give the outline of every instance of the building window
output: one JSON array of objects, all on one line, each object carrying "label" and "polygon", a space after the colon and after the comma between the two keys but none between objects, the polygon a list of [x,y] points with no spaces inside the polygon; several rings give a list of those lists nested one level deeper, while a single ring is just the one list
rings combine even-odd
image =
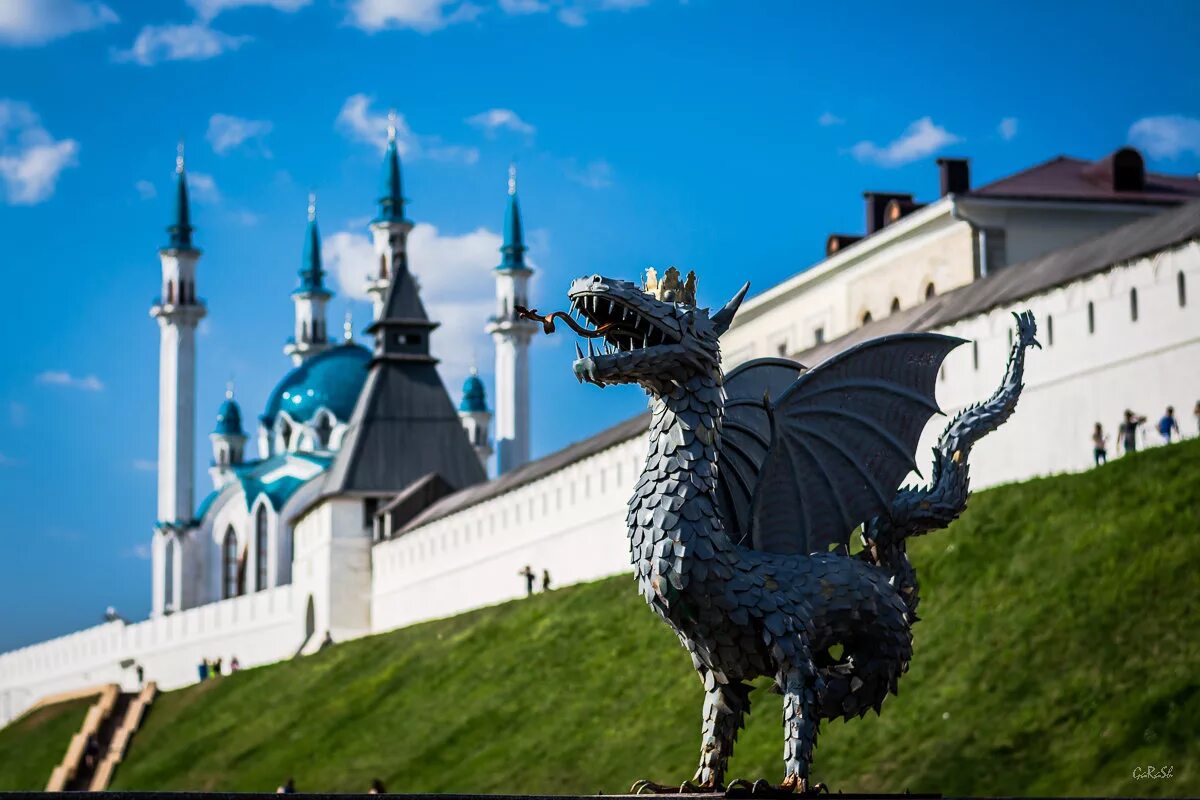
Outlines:
[{"label": "building window", "polygon": [[238,577],[239,567],[238,563],[236,535],[231,525],[227,530],[223,540],[222,553],[223,598],[228,599],[238,595]]},{"label": "building window", "polygon": [[934,284],[930,281],[925,288],[924,296],[926,300],[928,300],[934,297],[936,293]]},{"label": "building window", "polygon": [[1177,293],[1178,305],[1182,307],[1186,306],[1186,280],[1183,272],[1179,271],[1177,275]]},{"label": "building window", "polygon": [[255,560],[256,574],[255,591],[261,591],[267,588],[268,543],[267,522],[267,514],[264,505],[260,505],[256,514],[255,523]]},{"label": "building window", "polygon": [[1053,316],[1047,315],[1046,320],[1047,342],[1048,346],[1053,346],[1054,342]]},{"label": "building window", "polygon": [[174,610],[175,596],[174,588],[175,566],[177,547],[174,538],[167,538],[164,550],[164,608]]},{"label": "building window", "polygon": [[861,320],[862,325],[864,326],[868,324],[872,321],[872,314],[868,311],[863,313]]},{"label": "building window", "polygon": [[979,370],[979,356],[978,341],[972,341],[972,348],[973,366],[975,370]]},{"label": "building window", "polygon": [[825,331],[824,327],[817,327],[814,331],[814,343],[817,345],[823,344],[825,341]]},{"label": "building window", "polygon": [[1130,290],[1130,309],[1131,321],[1136,322],[1138,319],[1138,296],[1136,288]]},{"label": "building window", "polygon": [[1094,302],[1089,301],[1087,308],[1087,313],[1088,331],[1090,335],[1095,332],[1095,323]]},{"label": "building window", "polygon": [[901,310],[901,304],[898,298],[893,298],[890,308],[890,313],[894,314]]}]

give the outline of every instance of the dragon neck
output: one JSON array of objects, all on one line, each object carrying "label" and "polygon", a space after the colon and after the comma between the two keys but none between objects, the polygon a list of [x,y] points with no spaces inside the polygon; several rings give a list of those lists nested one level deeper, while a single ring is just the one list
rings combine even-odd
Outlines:
[{"label": "dragon neck", "polygon": [[684,384],[673,383],[669,392],[654,395],[651,404],[652,416],[647,457],[638,487],[629,504],[629,522],[632,561],[653,581],[670,582],[678,588],[688,581],[681,574],[684,559],[698,537],[705,539],[714,551],[729,549],[732,545],[722,526],[716,510],[717,457],[724,406],[724,395],[719,371],[712,377],[693,377]]}]

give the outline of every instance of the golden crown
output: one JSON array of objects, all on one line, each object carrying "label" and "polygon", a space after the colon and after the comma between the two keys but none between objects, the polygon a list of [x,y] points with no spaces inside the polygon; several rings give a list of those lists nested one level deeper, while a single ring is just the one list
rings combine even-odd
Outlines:
[{"label": "golden crown", "polygon": [[685,280],[681,282],[679,270],[674,267],[668,268],[660,280],[655,269],[651,267],[647,269],[643,290],[646,294],[650,295],[663,302],[671,302],[694,306],[696,305],[696,293],[697,279],[694,271],[689,271]]}]

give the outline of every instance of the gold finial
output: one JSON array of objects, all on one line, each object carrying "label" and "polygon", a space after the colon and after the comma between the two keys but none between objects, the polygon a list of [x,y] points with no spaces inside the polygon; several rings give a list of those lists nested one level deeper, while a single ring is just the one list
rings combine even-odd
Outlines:
[{"label": "gold finial", "polygon": [[388,111],[388,125],[387,130],[389,143],[395,143],[397,132],[397,114],[394,108]]},{"label": "gold finial", "polygon": [[177,144],[177,154],[175,170],[177,174],[182,174],[184,170],[184,141],[181,136]]},{"label": "gold finial", "polygon": [[308,219],[310,222],[315,220],[316,216],[316,192],[310,192],[308,196],[308,207],[307,211],[308,215]]},{"label": "gold finial", "polygon": [[652,296],[661,301],[692,306],[696,305],[697,279],[694,271],[690,271],[684,281],[680,282],[680,274],[677,268],[672,266],[667,269],[660,280],[652,267],[647,269],[645,283],[643,289],[645,293]]},{"label": "gold finial", "polygon": [[348,309],[345,314],[343,329],[344,340],[347,342],[353,342],[353,331],[352,312]]},{"label": "gold finial", "polygon": [[508,194],[511,196],[516,194],[517,182],[517,168],[515,162],[510,162],[508,173]]}]

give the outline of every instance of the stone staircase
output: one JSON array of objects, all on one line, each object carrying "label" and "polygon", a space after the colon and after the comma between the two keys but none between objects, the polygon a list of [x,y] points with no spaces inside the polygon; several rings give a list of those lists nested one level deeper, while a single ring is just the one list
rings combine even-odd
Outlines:
[{"label": "stone staircase", "polygon": [[[124,693],[114,684],[103,687],[95,703],[89,710],[79,732],[73,736],[63,760],[54,770],[46,787],[47,792],[70,791],[105,791],[110,783],[115,770],[126,754],[130,740],[140,726],[146,711],[158,692],[155,682],[149,682],[138,693]],[[96,758],[90,764],[86,756],[87,742],[94,735],[99,746]]]}]

